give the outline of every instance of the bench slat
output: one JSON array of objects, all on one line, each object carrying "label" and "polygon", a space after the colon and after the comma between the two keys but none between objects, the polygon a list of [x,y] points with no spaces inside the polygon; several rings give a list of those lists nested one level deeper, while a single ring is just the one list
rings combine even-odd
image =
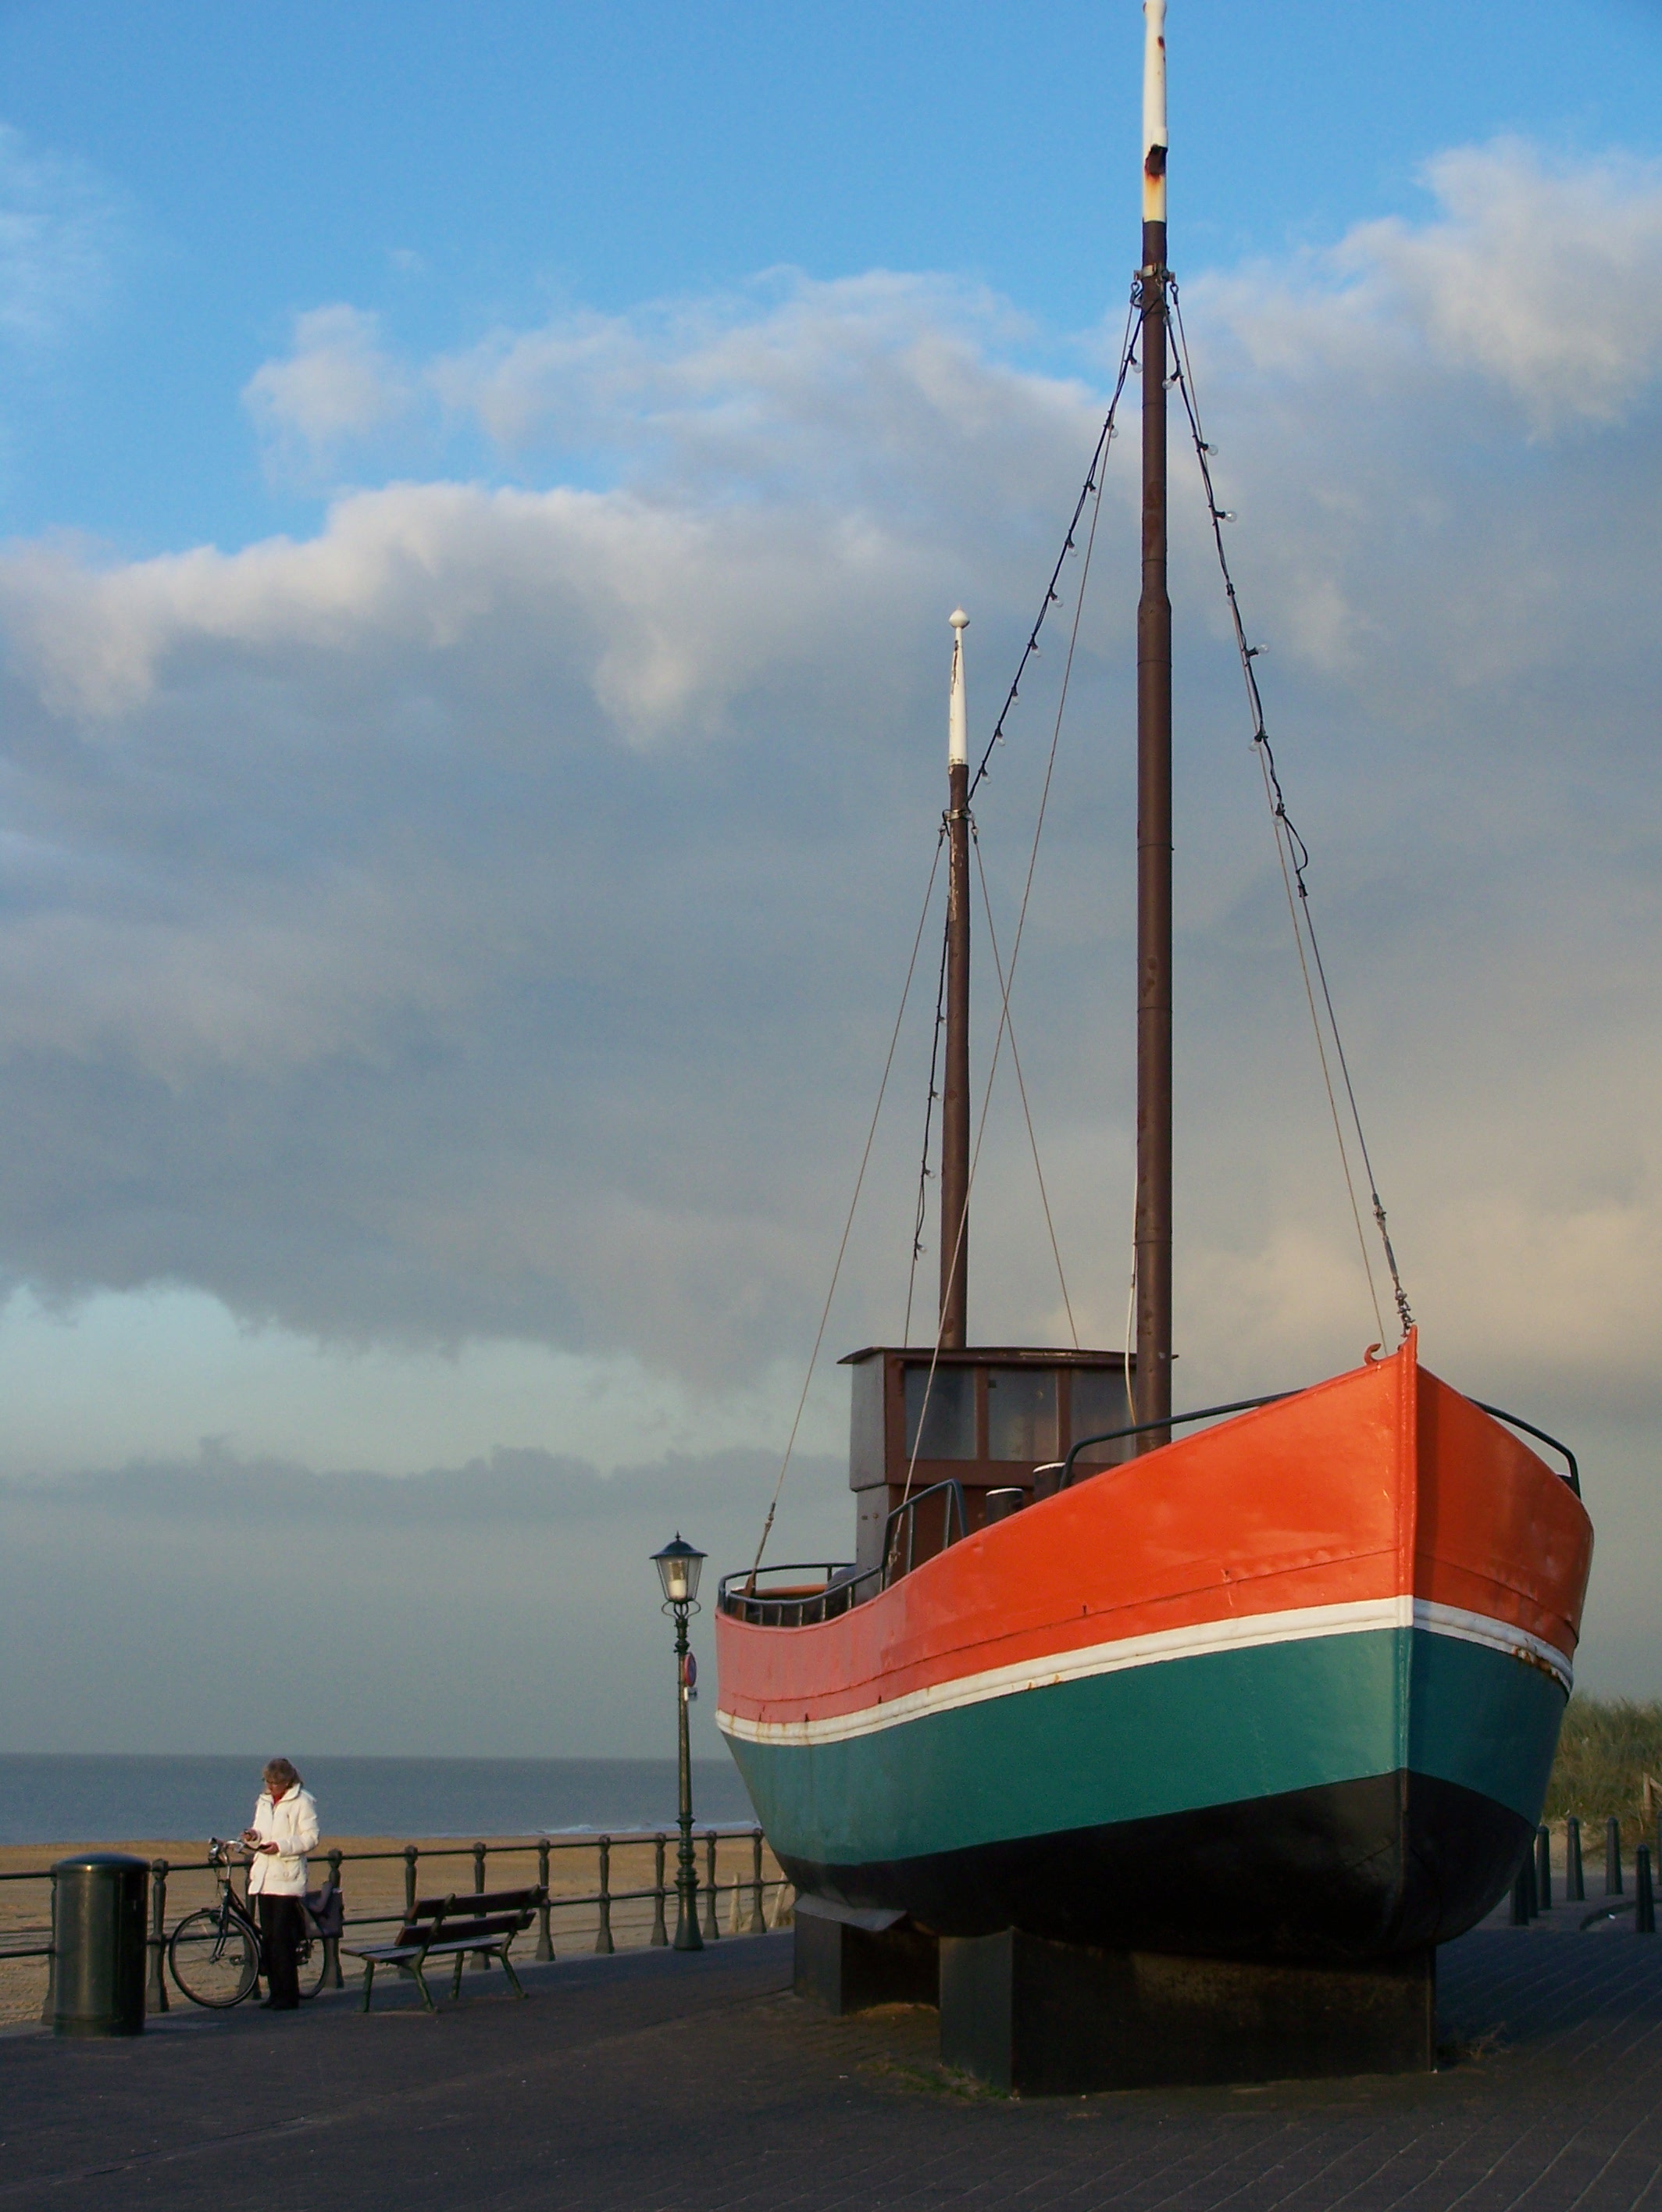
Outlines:
[{"label": "bench slat", "polygon": [[508,1956],[514,1938],[528,1928],[538,1907],[546,1903],[546,1891],[536,1889],[456,1895],[417,1901],[391,1943],[341,1946],[349,1954],[365,1961],[364,2010],[368,2010],[375,1966],[392,1964],[416,1978],[428,2010],[433,2009],[422,1971],[426,1962],[437,1957],[453,1960],[458,1989],[464,1956],[470,1952],[499,1960],[517,1996],[525,1995]]},{"label": "bench slat", "polygon": [[444,1922],[437,1936],[427,1947],[430,1953],[501,1942],[524,1931],[526,1921],[518,1917],[500,1917],[470,1921]]},{"label": "bench slat", "polygon": [[418,1899],[412,1911],[406,1914],[407,1921],[431,1918],[441,1911],[452,1915],[465,1913],[473,1917],[486,1913],[533,1909],[543,1901],[543,1892],[537,1887],[519,1890],[456,1894],[448,1897]]}]

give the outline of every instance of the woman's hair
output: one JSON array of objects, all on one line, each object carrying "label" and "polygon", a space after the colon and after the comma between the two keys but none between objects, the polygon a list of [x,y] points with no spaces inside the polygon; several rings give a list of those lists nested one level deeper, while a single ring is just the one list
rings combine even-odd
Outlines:
[{"label": "woman's hair", "polygon": [[291,1761],[284,1757],[277,1757],[268,1761],[263,1771],[263,1778],[268,1784],[277,1784],[284,1792],[290,1787],[303,1786],[301,1776]]}]

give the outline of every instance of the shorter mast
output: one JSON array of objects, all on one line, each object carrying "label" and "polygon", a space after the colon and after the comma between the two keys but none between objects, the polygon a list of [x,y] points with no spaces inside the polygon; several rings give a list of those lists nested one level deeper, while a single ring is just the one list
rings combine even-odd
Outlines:
[{"label": "shorter mast", "polygon": [[949,617],[955,634],[951,669],[949,720],[949,803],[946,817],[949,847],[945,1056],[942,1130],[940,1310],[939,1343],[942,1349],[960,1350],[966,1346],[970,1141],[969,1018],[970,901],[968,830],[967,722],[962,634],[970,619],[960,607]]}]

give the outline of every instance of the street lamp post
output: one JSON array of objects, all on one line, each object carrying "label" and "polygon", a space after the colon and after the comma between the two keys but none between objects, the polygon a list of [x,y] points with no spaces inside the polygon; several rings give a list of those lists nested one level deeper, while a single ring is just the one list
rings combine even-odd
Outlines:
[{"label": "street lamp post", "polygon": [[695,1598],[704,1554],[685,1542],[677,1531],[675,1540],[653,1556],[664,1594],[663,1610],[675,1618],[678,1723],[679,1780],[679,1842],[676,1880],[677,1916],[673,1948],[682,1952],[703,1948],[697,1920],[697,1876],[693,1843],[688,1705],[690,1692],[688,1620],[698,1609]]}]

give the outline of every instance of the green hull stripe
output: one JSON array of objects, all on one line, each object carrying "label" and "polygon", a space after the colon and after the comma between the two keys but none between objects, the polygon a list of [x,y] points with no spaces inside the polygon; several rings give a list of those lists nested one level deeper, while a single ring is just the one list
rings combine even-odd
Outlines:
[{"label": "green hull stripe", "polygon": [[1411,1768],[1499,1802],[1531,1823],[1538,1819],[1565,1700],[1560,1686],[1541,1668],[1465,1640],[1398,1628],[1210,1653],[1028,1690],[903,1723],[877,1734],[805,1747],[728,1741],[771,1840],[786,1855],[829,1865],[869,1864],[1228,1805]]}]

